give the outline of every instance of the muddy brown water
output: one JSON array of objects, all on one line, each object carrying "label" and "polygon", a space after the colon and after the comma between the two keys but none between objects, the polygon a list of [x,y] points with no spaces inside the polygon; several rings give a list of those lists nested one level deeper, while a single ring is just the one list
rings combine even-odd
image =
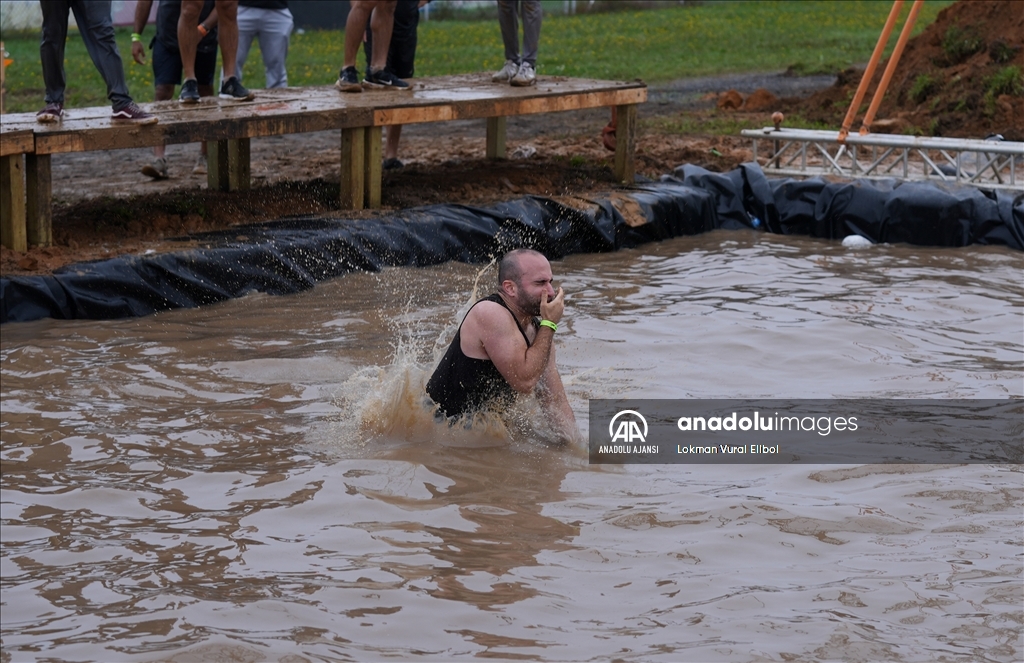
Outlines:
[{"label": "muddy brown water", "polygon": [[[436,426],[422,408],[421,389],[432,357],[471,298],[479,267],[451,264],[346,276],[290,297],[251,296],[214,306],[117,321],[45,321],[4,325],[2,339],[2,655],[2,661],[382,660],[386,659],[693,660],[1019,661],[1024,654],[1023,489],[1021,466],[589,466],[581,451],[548,448],[527,430],[511,439],[497,429],[453,432]],[[1021,398],[1024,255],[996,248],[934,249],[888,245],[854,252],[835,243],[720,230],[611,254],[573,256],[552,265],[569,295],[566,317],[558,332],[558,358],[571,403],[584,430],[588,397]]]}]

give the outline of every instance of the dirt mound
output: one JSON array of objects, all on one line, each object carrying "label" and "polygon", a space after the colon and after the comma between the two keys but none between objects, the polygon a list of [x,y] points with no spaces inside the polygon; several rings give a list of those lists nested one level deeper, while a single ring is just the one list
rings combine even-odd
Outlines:
[{"label": "dirt mound", "polygon": [[[1007,140],[1024,141],[1024,4],[1017,0],[960,0],[939,13],[935,22],[919,35],[908,42],[876,117],[894,121],[907,133],[939,136],[983,138],[992,133],[1001,133]],[[787,107],[810,120],[840,127],[862,76],[863,69],[849,69],[841,73],[835,85],[804,100],[791,102]],[[880,63],[852,128],[858,130],[887,62]]]}]

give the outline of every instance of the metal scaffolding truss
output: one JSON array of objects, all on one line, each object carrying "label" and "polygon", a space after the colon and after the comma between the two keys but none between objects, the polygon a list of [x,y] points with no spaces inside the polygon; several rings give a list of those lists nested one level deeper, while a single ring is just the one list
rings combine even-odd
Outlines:
[{"label": "metal scaffolding truss", "polygon": [[754,160],[760,162],[760,144],[765,142],[769,146],[765,168],[765,173],[798,176],[835,176],[847,178],[894,178],[967,184],[990,189],[1024,190],[1024,142],[919,137],[881,134],[848,134],[843,142],[839,142],[839,132],[766,128],[759,130],[743,130],[742,135],[753,139]]}]

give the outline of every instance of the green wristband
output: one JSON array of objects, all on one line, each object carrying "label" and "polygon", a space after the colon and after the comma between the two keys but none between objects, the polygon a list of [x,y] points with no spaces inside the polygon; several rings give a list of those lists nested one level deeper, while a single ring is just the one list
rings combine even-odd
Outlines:
[{"label": "green wristband", "polygon": [[544,319],[540,321],[539,325],[543,327],[547,327],[551,328],[555,333],[558,328],[557,324],[549,320]]},{"label": "green wristband", "polygon": [[134,42],[141,42],[142,40],[142,35],[138,33],[131,33],[131,41]]}]

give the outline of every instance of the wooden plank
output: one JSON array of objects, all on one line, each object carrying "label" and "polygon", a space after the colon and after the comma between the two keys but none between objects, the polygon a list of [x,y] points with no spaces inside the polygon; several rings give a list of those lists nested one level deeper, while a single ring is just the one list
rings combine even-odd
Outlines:
[{"label": "wooden plank", "polygon": [[364,151],[364,166],[365,170],[364,177],[364,195],[366,208],[378,210],[381,206],[382,156],[382,130],[381,126],[367,127]]},{"label": "wooden plank", "polygon": [[486,158],[491,159],[502,159],[506,158],[506,147],[507,121],[505,116],[487,118],[486,149]]},{"label": "wooden plank", "polygon": [[228,163],[229,159],[228,140],[223,140],[207,141],[207,185],[210,190],[228,191],[230,187],[230,180]]},{"label": "wooden plank", "polygon": [[637,106],[633,104],[617,106],[616,147],[614,169],[614,173],[617,180],[626,184],[633,184],[635,177],[635,140],[637,113]]},{"label": "wooden plank", "polygon": [[227,149],[228,191],[248,191],[251,187],[250,170],[251,166],[250,157],[250,138],[240,138],[227,141]]},{"label": "wooden plank", "polygon": [[52,189],[51,156],[47,155],[26,154],[26,220],[27,240],[28,246],[51,246],[53,242],[52,231]]},{"label": "wooden plank", "polygon": [[15,154],[29,153],[34,151],[34,132],[30,129],[20,129],[0,132],[0,156],[7,156]]},{"label": "wooden plank", "polygon": [[435,105],[431,106],[416,106],[382,109],[374,111],[373,125],[378,126],[384,126],[446,121],[455,119],[455,111],[451,105]]},{"label": "wooden plank", "polygon": [[23,252],[27,250],[26,215],[23,156],[19,153],[0,157],[0,244],[10,249]]},{"label": "wooden plank", "polygon": [[365,149],[365,137],[366,131],[364,127],[342,129],[341,136],[340,200],[341,208],[346,210],[363,209],[364,205]]}]

